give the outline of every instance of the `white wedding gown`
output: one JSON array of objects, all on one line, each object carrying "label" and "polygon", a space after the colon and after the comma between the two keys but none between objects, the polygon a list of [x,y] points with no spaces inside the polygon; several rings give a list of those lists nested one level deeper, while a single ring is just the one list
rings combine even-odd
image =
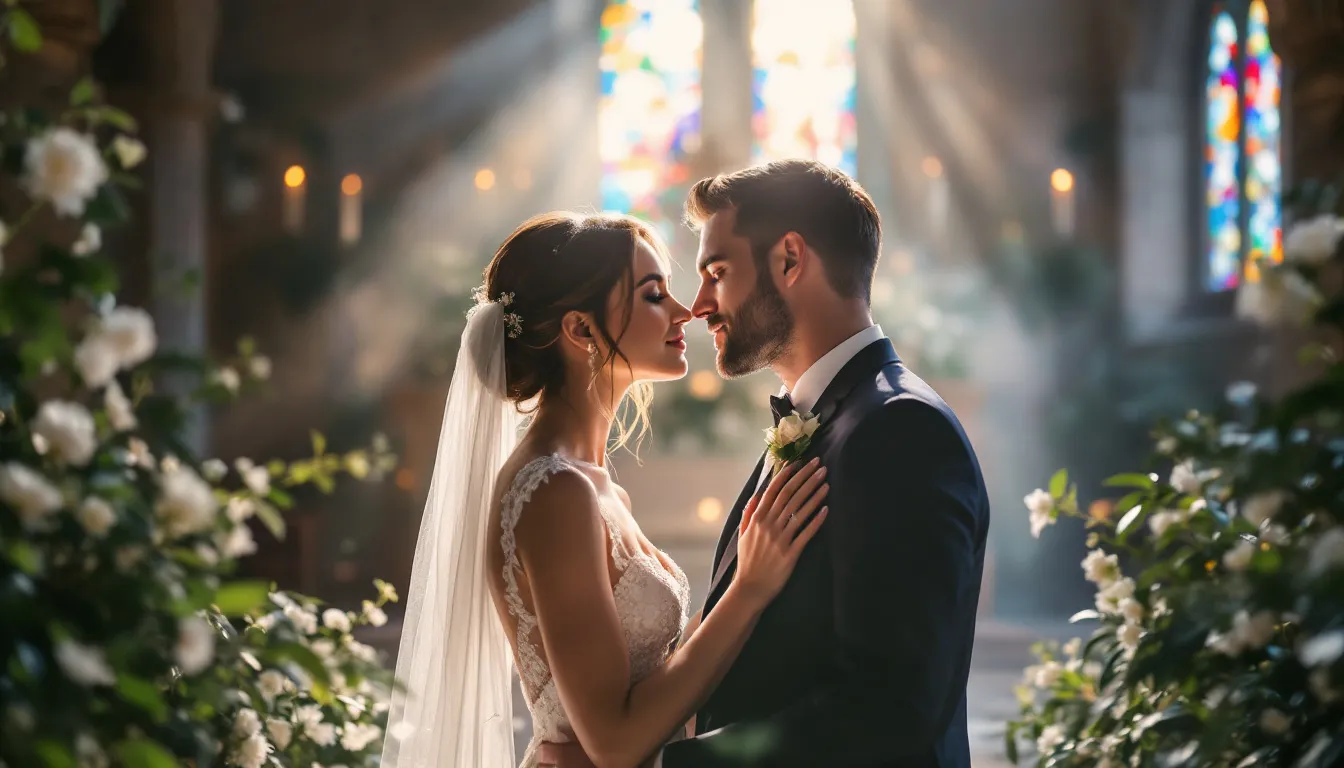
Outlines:
[{"label": "white wedding gown", "polygon": [[[562,705],[544,653],[536,619],[523,600],[517,577],[521,571],[516,550],[515,528],[534,491],[552,476],[565,471],[583,472],[578,463],[554,453],[532,460],[518,472],[501,500],[500,515],[506,603],[510,614],[516,619],[515,660],[532,719],[533,735],[520,765],[524,768],[537,766],[537,747],[542,742],[568,742],[573,731]],[[612,592],[628,650],[632,683],[643,679],[665,661],[688,620],[690,589],[685,575],[669,558],[665,562],[643,551],[627,552],[609,509],[602,509],[617,574]]]}]

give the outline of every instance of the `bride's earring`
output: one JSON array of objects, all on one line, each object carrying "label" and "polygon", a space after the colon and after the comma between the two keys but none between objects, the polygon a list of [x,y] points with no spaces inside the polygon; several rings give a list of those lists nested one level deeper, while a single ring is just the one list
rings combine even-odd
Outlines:
[{"label": "bride's earring", "polygon": [[595,343],[590,342],[588,346],[588,350],[590,367],[594,375],[596,375],[600,367],[600,363],[598,349]]}]

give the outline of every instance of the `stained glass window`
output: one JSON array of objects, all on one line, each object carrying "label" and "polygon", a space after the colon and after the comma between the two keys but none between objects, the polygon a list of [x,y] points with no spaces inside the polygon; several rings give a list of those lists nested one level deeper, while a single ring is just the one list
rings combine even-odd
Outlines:
[{"label": "stained glass window", "polygon": [[1224,10],[1215,15],[1210,42],[1206,91],[1205,170],[1208,219],[1208,287],[1214,291],[1235,287],[1239,278],[1241,245],[1239,180],[1241,163],[1239,94],[1240,90],[1238,38],[1238,29],[1233,17]]},{"label": "stained glass window", "polygon": [[755,0],[751,36],[753,63],[753,163],[797,157],[814,159],[854,175],[856,171],[857,128],[855,110],[857,86],[855,59],[856,23],[852,3],[847,0]]},{"label": "stained glass window", "polygon": [[1280,172],[1280,63],[1270,46],[1267,9],[1263,0],[1255,0],[1249,7],[1245,64],[1245,135],[1246,171],[1245,195],[1248,208],[1248,233],[1247,278],[1258,278],[1258,264],[1263,258],[1275,263],[1282,261],[1282,234],[1280,200],[1281,185]]},{"label": "stained glass window", "polygon": [[655,224],[671,239],[690,176],[686,157],[697,149],[700,141],[702,96],[701,92],[702,24],[697,0],[610,0],[601,17],[599,136],[602,167],[601,196],[603,209],[631,213]]},{"label": "stained glass window", "polygon": [[1268,14],[1264,0],[1237,0],[1237,7],[1246,11],[1242,25],[1226,8],[1216,5],[1211,31],[1206,86],[1205,183],[1208,218],[1207,287],[1217,292],[1235,287],[1243,280],[1258,280],[1260,263],[1282,261],[1281,158],[1281,63],[1273,51],[1268,33]]}]

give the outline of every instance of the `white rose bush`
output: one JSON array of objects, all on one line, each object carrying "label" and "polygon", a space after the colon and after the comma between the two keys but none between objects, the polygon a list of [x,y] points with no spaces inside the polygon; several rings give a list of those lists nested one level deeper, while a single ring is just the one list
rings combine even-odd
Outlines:
[{"label": "white rose bush", "polygon": [[[296,461],[198,458],[183,439],[188,412],[198,402],[221,403],[260,386],[272,367],[246,340],[232,359],[211,362],[160,347],[152,316],[140,309],[117,304],[117,269],[101,252],[103,234],[129,217],[123,190],[137,184],[133,169],[146,158],[130,116],[102,103],[96,83],[81,81],[57,119],[26,108],[0,115],[0,166],[22,207],[0,209],[0,233],[9,252],[0,269],[0,668],[0,768],[348,766],[376,765],[390,676],[376,652],[351,634],[364,626],[384,624],[395,590],[379,582],[376,599],[351,612],[238,577],[238,561],[256,551],[256,533],[282,536],[291,491],[304,485],[329,493],[340,476],[378,480],[396,463],[383,439],[368,450],[333,453],[315,432],[312,456]],[[0,9],[0,29],[21,30],[28,50],[41,43],[30,16],[12,2]],[[196,388],[186,396],[166,392],[157,382],[168,373]]]},{"label": "white rose bush", "polygon": [[1329,212],[1304,218],[1286,237],[1285,264],[1263,269],[1260,282],[1244,286],[1237,304],[1244,318],[1275,327],[1307,318],[1316,325],[1302,357],[1310,366],[1305,384],[1277,400],[1261,396],[1251,384],[1229,386],[1225,404],[1213,413],[1192,412],[1155,428],[1151,471],[1116,475],[1105,482],[1126,495],[1078,510],[1077,490],[1063,470],[1025,499],[1031,531],[1038,537],[1061,517],[1081,519],[1088,530],[1083,576],[1097,588],[1095,605],[1072,618],[1096,626],[1089,639],[1036,645],[1039,663],[1028,669],[1018,692],[1022,715],[1007,725],[1009,758],[1030,758],[1039,766],[1331,766],[1344,764],[1344,363],[1341,358],[1344,300],[1341,296],[1344,222]]}]

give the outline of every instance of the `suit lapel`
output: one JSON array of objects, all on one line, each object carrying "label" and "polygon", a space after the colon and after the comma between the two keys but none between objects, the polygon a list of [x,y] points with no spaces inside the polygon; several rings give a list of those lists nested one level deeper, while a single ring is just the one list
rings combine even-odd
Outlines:
[{"label": "suit lapel", "polygon": [[[801,459],[809,458],[817,453],[815,446],[821,442],[823,432],[837,412],[840,404],[859,382],[889,364],[900,361],[889,340],[884,338],[865,347],[846,363],[824,390],[813,411],[821,420],[812,446]],[[718,544],[714,565],[714,571],[705,607],[705,613],[709,612],[717,601],[719,591],[735,570],[737,555],[737,539],[742,515],[747,502],[755,492],[764,462],[764,454],[739,497],[726,523]]]}]

